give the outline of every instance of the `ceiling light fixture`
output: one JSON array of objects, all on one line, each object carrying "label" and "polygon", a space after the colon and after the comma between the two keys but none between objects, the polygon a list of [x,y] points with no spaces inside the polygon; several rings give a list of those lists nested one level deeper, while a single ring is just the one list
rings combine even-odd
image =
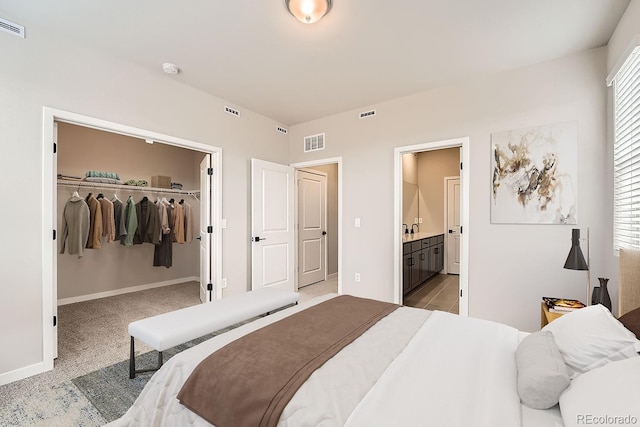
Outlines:
[{"label": "ceiling light fixture", "polygon": [[313,23],[319,20],[330,11],[332,4],[332,0],[285,0],[285,4],[289,12],[300,21],[307,24]]}]

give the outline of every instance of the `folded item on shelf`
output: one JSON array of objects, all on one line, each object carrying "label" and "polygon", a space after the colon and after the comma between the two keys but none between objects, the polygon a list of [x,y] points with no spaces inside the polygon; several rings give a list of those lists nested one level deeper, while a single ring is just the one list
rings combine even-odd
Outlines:
[{"label": "folded item on shelf", "polygon": [[80,181],[84,178],[75,176],[62,174],[57,174],[57,178],[60,179],[65,180]]},{"label": "folded item on shelf", "polygon": [[86,172],[85,177],[90,178],[88,177],[97,178],[107,178],[119,180],[120,178],[118,173],[113,172],[93,171],[94,170]]},{"label": "folded item on shelf", "polygon": [[145,180],[140,180],[136,181],[136,183],[137,186],[146,187],[148,186],[148,182]]},{"label": "folded item on shelf", "polygon": [[85,180],[83,181],[90,182],[94,182],[112,184],[116,184],[120,185],[124,183],[123,182],[117,179],[112,178],[98,177],[87,177],[83,179]]},{"label": "folded item on shelf", "polygon": [[183,187],[184,186],[180,183],[171,182],[171,189],[176,189],[181,190]]}]

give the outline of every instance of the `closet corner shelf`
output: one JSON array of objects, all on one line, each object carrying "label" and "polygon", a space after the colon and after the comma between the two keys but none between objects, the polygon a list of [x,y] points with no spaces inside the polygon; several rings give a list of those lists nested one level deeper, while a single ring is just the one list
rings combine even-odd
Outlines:
[{"label": "closet corner shelf", "polygon": [[197,199],[200,193],[200,190],[182,190],[162,188],[152,187],[145,187],[128,185],[101,183],[97,182],[75,181],[58,179],[57,182],[58,186],[77,188],[115,189],[118,189],[126,191],[138,191],[154,193],[179,194],[184,195],[189,195]]}]

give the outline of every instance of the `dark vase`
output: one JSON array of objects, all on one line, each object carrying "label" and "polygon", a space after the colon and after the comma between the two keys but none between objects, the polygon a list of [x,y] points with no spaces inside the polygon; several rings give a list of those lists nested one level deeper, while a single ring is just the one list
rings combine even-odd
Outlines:
[{"label": "dark vase", "polygon": [[593,288],[593,290],[591,300],[591,305],[595,305],[599,303],[600,293],[601,288],[597,286]]},{"label": "dark vase", "polygon": [[[608,278],[598,278],[600,285],[597,297],[597,301],[594,302],[597,304],[601,304],[608,308],[611,312],[612,306],[611,299],[607,288]],[[594,288],[594,293],[593,298],[595,298],[596,294]]]}]

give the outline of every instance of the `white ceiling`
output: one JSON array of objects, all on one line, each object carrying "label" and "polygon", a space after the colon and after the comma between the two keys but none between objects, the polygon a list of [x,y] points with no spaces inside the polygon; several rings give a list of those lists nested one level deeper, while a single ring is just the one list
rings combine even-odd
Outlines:
[{"label": "white ceiling", "polygon": [[161,74],[162,62],[174,62],[182,71],[172,78],[226,100],[241,109],[248,108],[288,126],[422,91],[482,74],[508,70],[560,57],[606,44],[630,0],[334,0],[332,10],[319,23],[308,25],[298,22],[286,11],[283,0],[63,0],[0,0],[0,16],[26,26],[27,38],[30,30],[71,39],[75,43],[105,50]]}]

